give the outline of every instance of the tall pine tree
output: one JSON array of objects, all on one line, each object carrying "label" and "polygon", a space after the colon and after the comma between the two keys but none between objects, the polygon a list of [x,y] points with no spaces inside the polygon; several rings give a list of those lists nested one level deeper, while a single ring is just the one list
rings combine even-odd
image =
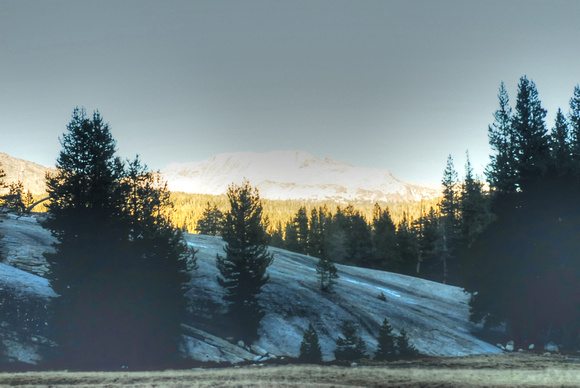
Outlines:
[{"label": "tall pine tree", "polygon": [[52,325],[54,336],[61,348],[61,362],[72,368],[119,368],[124,365],[137,369],[162,366],[179,358],[180,328],[186,307],[184,286],[188,279],[186,272],[187,247],[178,231],[174,230],[163,211],[168,207],[169,193],[136,160],[127,169],[115,154],[115,142],[108,128],[97,111],[88,119],[84,110],[76,108],[61,142],[63,148],[57,161],[57,174],[47,176],[47,186],[50,199],[48,218],[45,225],[58,240],[54,253],[45,254],[50,267],[49,278],[51,286],[59,296],[53,300]]},{"label": "tall pine tree", "polygon": [[232,330],[233,335],[249,344],[258,338],[258,329],[264,313],[259,305],[258,296],[261,292],[261,288],[268,282],[269,277],[266,273],[267,268],[273,261],[273,255],[268,252],[269,236],[266,231],[266,226],[262,218],[262,206],[258,191],[250,186],[249,181],[244,181],[241,186],[231,185],[227,193],[231,208],[225,215],[222,233],[222,237],[226,244],[224,248],[225,257],[217,255],[216,265],[221,275],[216,279],[226,292],[223,298],[228,304],[228,315],[236,325]]}]

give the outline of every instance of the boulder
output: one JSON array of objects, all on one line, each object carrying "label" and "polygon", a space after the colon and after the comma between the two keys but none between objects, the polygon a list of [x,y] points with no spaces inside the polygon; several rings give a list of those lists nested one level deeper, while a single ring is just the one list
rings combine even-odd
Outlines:
[{"label": "boulder", "polygon": [[544,347],[544,350],[548,352],[555,352],[555,353],[559,352],[559,346],[552,342],[548,342]]}]

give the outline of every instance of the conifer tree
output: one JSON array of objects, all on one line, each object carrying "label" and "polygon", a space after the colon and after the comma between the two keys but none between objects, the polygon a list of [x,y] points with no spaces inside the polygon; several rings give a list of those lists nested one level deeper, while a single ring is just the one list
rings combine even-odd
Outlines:
[{"label": "conifer tree", "polygon": [[437,281],[441,281],[440,260],[442,253],[442,229],[440,225],[440,218],[432,206],[428,213],[421,216],[418,220],[413,223],[413,227],[417,234],[417,251],[418,257],[415,276]]},{"label": "conifer tree", "polygon": [[569,131],[568,124],[564,115],[560,109],[558,109],[555,120],[555,124],[550,134],[550,139],[549,143],[550,147],[550,152],[553,166],[559,171],[569,168],[572,155],[569,140]]},{"label": "conifer tree", "polygon": [[366,351],[366,345],[362,339],[357,333],[355,325],[349,321],[344,321],[341,326],[342,336],[339,336],[336,341],[337,347],[334,351],[335,357],[338,360],[358,360],[366,357],[365,353]]},{"label": "conifer tree", "polygon": [[307,254],[309,250],[309,221],[305,206],[301,206],[298,211],[293,221],[293,225],[296,231],[298,253]]},{"label": "conifer tree", "polygon": [[322,362],[322,353],[321,348],[319,343],[319,339],[314,327],[310,323],[308,329],[304,333],[300,348],[299,360],[304,363],[318,364]]},{"label": "conifer tree", "polygon": [[228,303],[228,317],[238,325],[233,330],[233,334],[248,344],[258,338],[258,327],[264,314],[259,305],[257,296],[261,293],[261,288],[268,282],[269,277],[266,273],[267,268],[273,261],[273,255],[268,252],[269,237],[266,231],[266,226],[262,218],[262,206],[258,191],[250,186],[249,181],[245,181],[239,186],[234,184],[229,187],[227,194],[230,202],[231,210],[225,214],[222,232],[222,237],[226,244],[224,248],[225,257],[217,255],[216,264],[220,274],[217,279],[226,292],[223,298]]},{"label": "conifer tree", "polygon": [[385,318],[379,330],[378,345],[377,350],[375,354],[375,360],[383,361],[386,360],[393,360],[397,358],[397,350],[396,341],[397,337],[393,334],[392,329],[387,319]]},{"label": "conifer tree", "polygon": [[372,268],[386,270],[397,267],[401,264],[396,262],[399,257],[397,253],[396,227],[391,217],[388,209],[383,210],[378,203],[376,203],[373,210],[372,235],[374,259],[372,264]]},{"label": "conifer tree", "polygon": [[196,229],[195,229],[197,233],[202,234],[214,236],[219,236],[221,233],[221,225],[223,220],[223,216],[222,212],[218,209],[216,205],[212,207],[208,201],[207,205],[204,211],[202,217],[197,223]]},{"label": "conifer tree", "polygon": [[88,119],[84,110],[76,108],[61,142],[63,148],[57,161],[57,173],[47,176],[47,185],[50,198],[49,215],[45,225],[58,240],[54,253],[47,253],[46,258],[50,266],[49,279],[51,286],[59,296],[52,301],[52,329],[61,349],[61,362],[72,368],[119,368],[124,365],[136,369],[162,366],[179,358],[180,328],[186,309],[184,284],[188,281],[186,260],[189,253],[180,233],[174,230],[164,213],[168,205],[169,195],[165,188],[154,184],[152,175],[135,160],[127,170],[115,153],[115,142],[109,130],[97,111]]},{"label": "conifer tree", "polygon": [[416,348],[410,343],[408,338],[405,329],[401,329],[400,333],[396,340],[396,345],[398,353],[401,358],[412,358],[417,356],[418,352]]},{"label": "conifer tree", "polygon": [[331,292],[333,288],[334,284],[336,284],[336,279],[340,277],[337,273],[337,269],[334,263],[330,259],[326,258],[320,258],[317,264],[316,269],[317,275],[319,280],[320,288],[323,291]]},{"label": "conifer tree", "polygon": [[489,220],[487,200],[483,190],[483,184],[475,179],[473,175],[473,169],[469,157],[468,152],[466,155],[465,176],[464,181],[461,187],[461,192],[459,198],[460,224],[460,240],[459,245],[463,247],[469,247],[475,240],[478,235],[484,230],[487,225]]},{"label": "conifer tree", "polygon": [[514,135],[513,141],[514,145],[514,154],[516,167],[515,170],[521,185],[523,180],[534,178],[539,174],[544,174],[549,163],[549,150],[547,130],[545,126],[544,119],[547,113],[541,106],[535,83],[522,76],[518,88],[518,94],[512,123]]},{"label": "conifer tree", "polygon": [[321,221],[321,217],[323,218],[322,210],[320,214],[316,208],[312,208],[309,224],[309,255],[314,257],[321,258],[323,257],[324,235],[324,220]]},{"label": "conifer tree", "polygon": [[489,144],[496,154],[490,156],[491,161],[486,171],[487,177],[492,189],[502,192],[515,192],[516,188],[516,178],[514,154],[515,154],[514,141],[515,136],[512,125],[512,111],[509,103],[509,99],[505,84],[501,82],[498,96],[500,108],[494,113],[495,122],[488,127]]},{"label": "conifer tree", "polygon": [[406,212],[403,213],[403,218],[397,226],[397,231],[396,235],[397,239],[397,253],[399,257],[397,261],[401,264],[397,267],[390,268],[387,270],[408,275],[412,275],[416,274],[416,268],[418,253],[418,244],[416,235],[413,230],[408,219]]},{"label": "conifer tree", "polygon": [[442,250],[441,254],[442,274],[442,282],[447,284],[450,268],[455,265],[458,231],[459,220],[458,186],[458,177],[450,154],[448,158],[442,181],[443,187],[443,197],[439,205],[441,215],[442,237]]},{"label": "conifer tree", "polygon": [[570,131],[569,135],[570,139],[570,149],[576,175],[580,172],[580,85],[577,85],[574,89],[573,96],[570,100],[569,104],[570,108],[568,119],[570,127]]}]

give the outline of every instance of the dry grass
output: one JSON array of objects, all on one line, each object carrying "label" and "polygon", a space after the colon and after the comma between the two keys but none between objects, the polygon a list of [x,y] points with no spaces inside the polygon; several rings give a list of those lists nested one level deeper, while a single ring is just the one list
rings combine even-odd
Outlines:
[{"label": "dry grass", "polygon": [[399,362],[386,365],[369,365],[354,367],[299,365],[172,371],[146,372],[43,372],[9,373],[0,374],[0,386],[43,387],[51,386],[110,387],[126,386],[139,387],[352,387],[473,387],[487,386],[508,387],[569,387],[580,386],[580,361],[567,359],[563,356],[514,355],[479,356],[458,358],[420,360],[411,362]]}]

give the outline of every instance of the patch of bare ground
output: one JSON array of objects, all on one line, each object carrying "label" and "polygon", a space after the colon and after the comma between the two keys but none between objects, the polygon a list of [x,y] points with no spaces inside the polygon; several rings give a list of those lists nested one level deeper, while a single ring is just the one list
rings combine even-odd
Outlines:
[{"label": "patch of bare ground", "polygon": [[387,363],[363,362],[357,366],[323,365],[248,366],[242,367],[142,372],[68,372],[64,371],[11,373],[0,373],[0,386],[41,387],[114,387],[123,386],[146,387],[349,387],[572,387],[580,385],[580,357],[560,355],[545,356],[531,353],[496,354],[449,358],[423,358],[416,360]]}]

